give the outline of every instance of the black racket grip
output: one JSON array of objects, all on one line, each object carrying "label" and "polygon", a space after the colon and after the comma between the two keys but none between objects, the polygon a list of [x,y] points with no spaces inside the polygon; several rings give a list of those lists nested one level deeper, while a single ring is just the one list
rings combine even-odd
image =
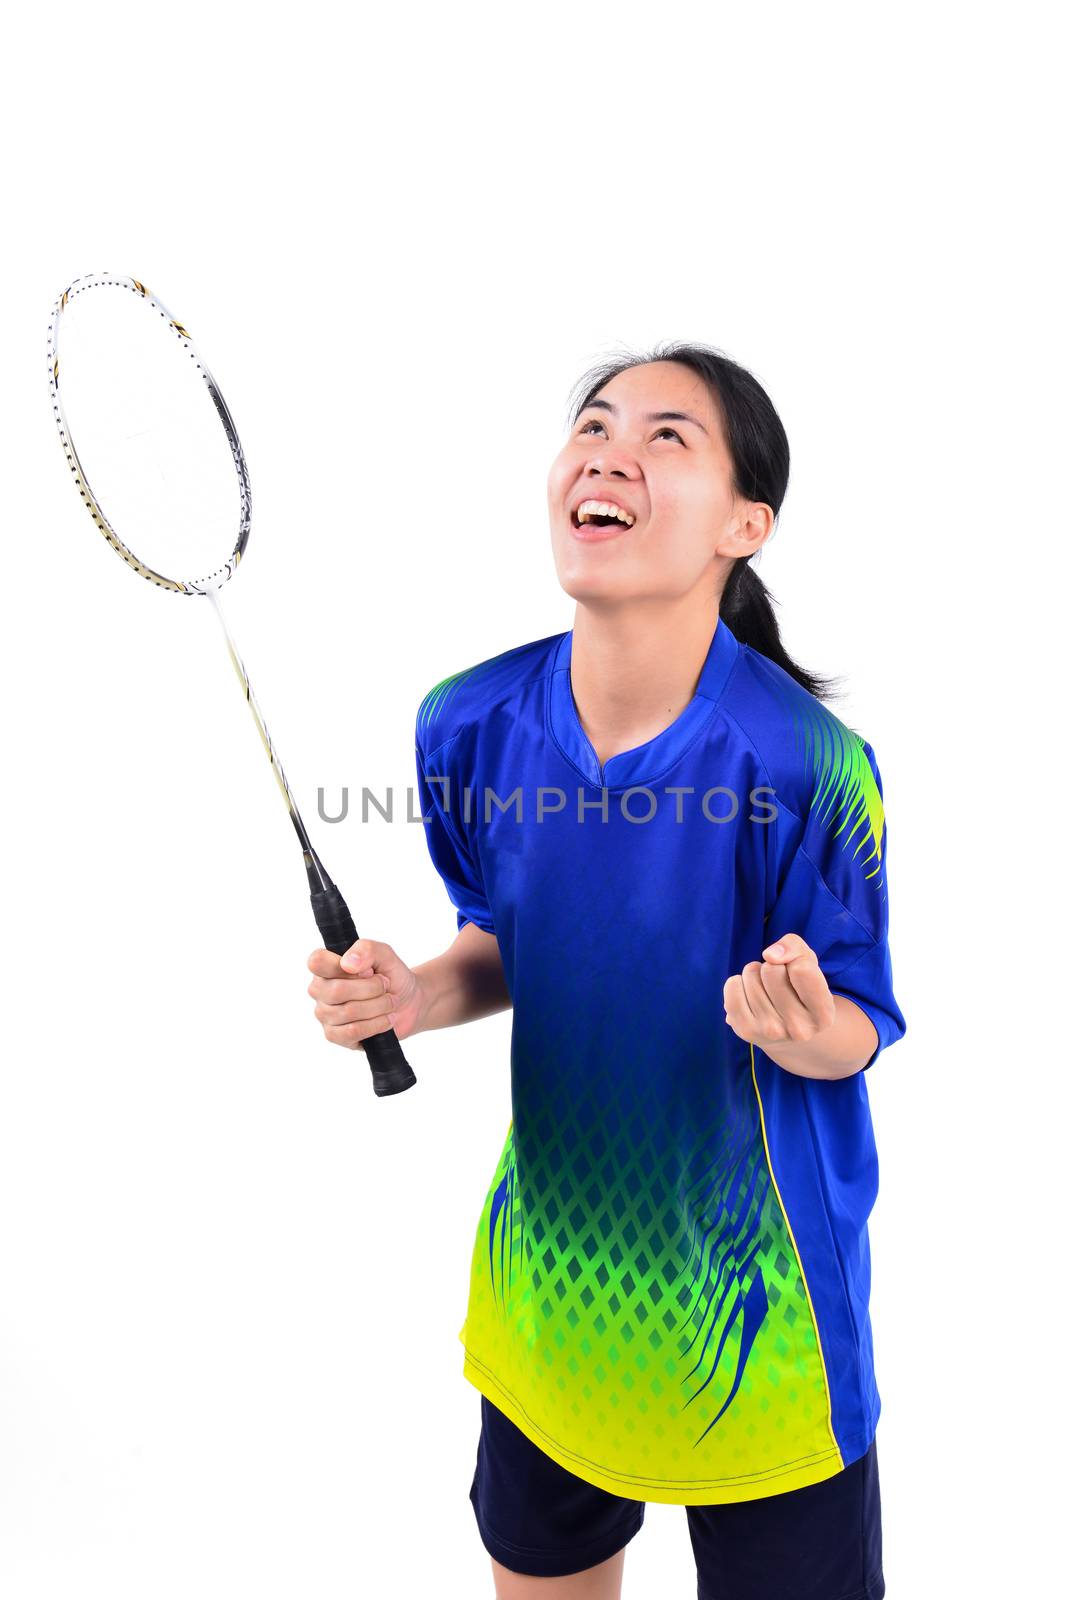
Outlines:
[{"label": "black racket grip", "polygon": [[[415,1085],[418,1080],[406,1059],[394,1030],[389,1028],[362,1041],[371,1069],[375,1094],[382,1096],[399,1093]],[[339,955],[344,954],[356,941],[358,937],[350,912],[338,888],[330,882],[326,889],[310,894],[311,905],[325,948]]]}]

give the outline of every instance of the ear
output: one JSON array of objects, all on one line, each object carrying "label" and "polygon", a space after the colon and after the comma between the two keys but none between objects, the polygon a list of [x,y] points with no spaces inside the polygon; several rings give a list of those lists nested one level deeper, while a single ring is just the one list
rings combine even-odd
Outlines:
[{"label": "ear", "polygon": [[751,556],[768,541],[774,528],[774,513],[767,503],[742,502],[738,511],[730,520],[726,531],[719,540],[715,548],[715,554],[741,558]]}]

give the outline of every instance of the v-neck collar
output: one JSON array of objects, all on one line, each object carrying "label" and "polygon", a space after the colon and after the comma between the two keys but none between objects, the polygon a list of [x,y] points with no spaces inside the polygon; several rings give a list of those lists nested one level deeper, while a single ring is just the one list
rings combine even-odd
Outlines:
[{"label": "v-neck collar", "polygon": [[559,638],[548,680],[548,725],[556,744],[579,771],[595,786],[609,788],[649,783],[665,772],[709,722],[739,651],[738,641],[723,620],[719,618],[693,697],[675,720],[648,742],[610,757],[602,768],[581,724],[572,693],[570,666],[573,629]]}]

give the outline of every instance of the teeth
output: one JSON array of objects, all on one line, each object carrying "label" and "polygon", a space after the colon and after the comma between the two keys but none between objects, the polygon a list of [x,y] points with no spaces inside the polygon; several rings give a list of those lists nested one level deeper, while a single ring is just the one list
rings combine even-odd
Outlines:
[{"label": "teeth", "polygon": [[579,523],[584,523],[589,515],[605,515],[615,517],[623,521],[628,525],[633,526],[635,518],[622,508],[612,503],[590,500],[586,500],[577,507],[577,517]]}]

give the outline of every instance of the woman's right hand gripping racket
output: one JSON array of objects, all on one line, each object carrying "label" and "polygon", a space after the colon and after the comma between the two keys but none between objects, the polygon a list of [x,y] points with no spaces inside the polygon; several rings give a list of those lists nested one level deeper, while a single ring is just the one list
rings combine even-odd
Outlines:
[{"label": "woman's right hand gripping racket", "polygon": [[[203,594],[215,608],[238,676],[300,844],[309,881],[311,905],[325,948],[341,956],[358,938],[348,907],[313,849],[219,604],[217,590],[232,576],[247,545],[252,517],[249,476],[236,428],[216,383],[197,353],[187,330],[139,280],[100,272],[76,280],[56,300],[50,325],[48,361],[55,420],[73,481],[100,532],[131,569],[150,582],[183,595]],[[362,1041],[378,1096],[399,1093],[417,1082],[391,1027]]]}]

